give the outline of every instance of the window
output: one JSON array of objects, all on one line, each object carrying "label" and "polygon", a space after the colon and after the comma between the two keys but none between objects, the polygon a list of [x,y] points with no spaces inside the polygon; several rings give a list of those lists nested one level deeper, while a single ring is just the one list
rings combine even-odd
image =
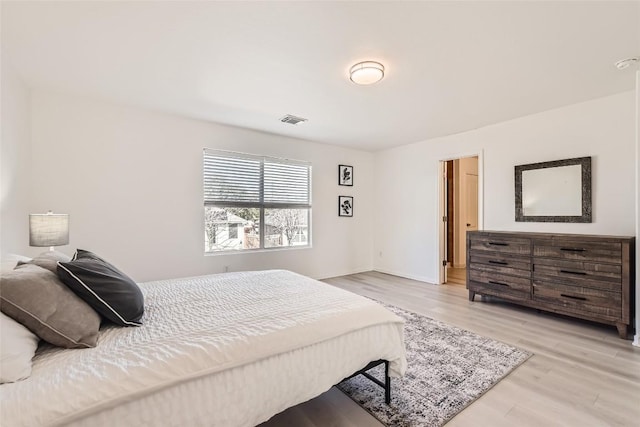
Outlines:
[{"label": "window", "polygon": [[310,245],[311,209],[311,165],[307,162],[297,161],[215,150],[205,149],[203,174],[204,182],[205,237],[205,252],[236,251],[290,247],[304,247]]},{"label": "window", "polygon": [[238,239],[238,226],[235,224],[230,224],[229,227],[229,239]]}]

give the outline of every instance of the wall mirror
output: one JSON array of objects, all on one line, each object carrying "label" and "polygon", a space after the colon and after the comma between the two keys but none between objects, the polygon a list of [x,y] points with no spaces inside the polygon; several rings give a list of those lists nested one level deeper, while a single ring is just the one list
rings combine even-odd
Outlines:
[{"label": "wall mirror", "polygon": [[591,191],[591,157],[577,158],[515,166],[515,214],[517,222],[565,222],[586,223],[592,221]]}]

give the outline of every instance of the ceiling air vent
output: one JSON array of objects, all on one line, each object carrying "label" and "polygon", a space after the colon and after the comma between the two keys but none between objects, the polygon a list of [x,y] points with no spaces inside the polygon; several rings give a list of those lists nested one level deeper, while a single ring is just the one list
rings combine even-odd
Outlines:
[{"label": "ceiling air vent", "polygon": [[290,124],[295,125],[299,123],[303,123],[307,121],[308,121],[308,119],[288,114],[286,115],[280,119],[281,122]]}]

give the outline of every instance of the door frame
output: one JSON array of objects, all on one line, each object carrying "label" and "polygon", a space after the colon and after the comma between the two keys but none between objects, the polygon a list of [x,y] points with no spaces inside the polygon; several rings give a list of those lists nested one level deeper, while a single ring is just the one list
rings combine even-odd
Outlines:
[{"label": "door frame", "polygon": [[439,242],[437,250],[436,269],[438,272],[437,284],[444,284],[446,281],[446,266],[441,265],[446,256],[446,225],[442,219],[446,215],[446,211],[445,166],[445,162],[463,158],[478,157],[478,230],[484,229],[484,172],[483,149],[476,151],[472,151],[444,157],[438,158],[438,177],[437,181],[438,189],[438,214],[436,217],[436,229],[438,230]]}]

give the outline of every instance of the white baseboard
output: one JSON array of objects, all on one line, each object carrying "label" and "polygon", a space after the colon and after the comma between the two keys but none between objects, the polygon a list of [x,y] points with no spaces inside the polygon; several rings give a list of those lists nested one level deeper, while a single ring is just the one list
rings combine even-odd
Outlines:
[{"label": "white baseboard", "polygon": [[336,272],[331,273],[328,275],[324,275],[320,277],[313,277],[317,280],[321,280],[361,273],[372,271],[388,274],[400,277],[418,281],[430,284],[436,284],[437,282],[434,278],[430,277],[413,275],[398,271],[394,270],[390,270],[377,268],[365,267],[367,268],[357,268],[352,270]]},{"label": "white baseboard", "polygon": [[423,276],[419,276],[408,274],[402,272],[377,268],[374,268],[373,271],[375,271],[400,277],[419,281],[424,282],[430,284],[436,284],[438,281],[433,278]]},{"label": "white baseboard", "polygon": [[636,334],[632,343],[633,346],[640,347],[640,334]]},{"label": "white baseboard", "polygon": [[356,268],[356,269],[337,272],[333,272],[327,275],[324,275],[320,277],[314,277],[314,279],[319,280],[329,279],[331,278],[345,276],[355,274],[363,273],[371,271],[373,271],[373,267],[365,267],[363,268]]}]

